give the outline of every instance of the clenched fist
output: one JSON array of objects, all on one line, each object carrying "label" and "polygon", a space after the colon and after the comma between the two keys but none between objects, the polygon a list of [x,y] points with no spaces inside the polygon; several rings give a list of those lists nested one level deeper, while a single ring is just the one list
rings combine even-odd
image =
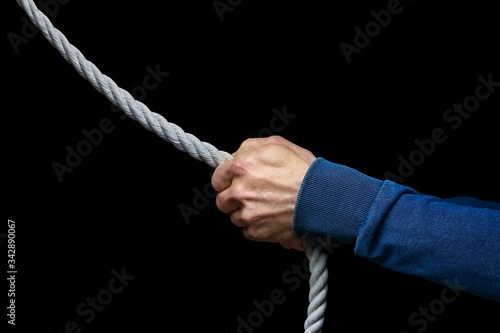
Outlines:
[{"label": "clenched fist", "polygon": [[303,179],[309,167],[316,158],[312,153],[278,136],[273,136],[268,138],[249,139],[243,142],[239,149],[233,154],[234,158],[217,167],[212,177],[212,184],[215,190],[219,192],[216,199],[216,204],[219,210],[230,215],[232,223],[242,228],[244,236],[249,239],[257,241],[278,242],[286,248],[304,249],[301,239],[295,237],[292,228],[293,213],[299,190]]}]

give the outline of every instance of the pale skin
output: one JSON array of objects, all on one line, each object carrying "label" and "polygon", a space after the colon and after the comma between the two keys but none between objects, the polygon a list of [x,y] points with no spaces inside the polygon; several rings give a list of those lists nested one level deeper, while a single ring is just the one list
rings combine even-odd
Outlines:
[{"label": "pale skin", "polygon": [[293,213],[299,190],[303,179],[309,167],[315,159],[314,155],[309,151],[294,144],[278,135],[267,138],[261,138],[249,139],[243,142],[238,150],[233,154],[233,158],[217,167],[212,177],[212,184],[215,190],[219,192],[216,199],[216,204],[219,210],[230,215],[231,222],[235,225],[242,228],[244,236],[250,240],[280,243],[284,248],[291,249],[304,250],[303,239],[294,236],[292,228]]}]

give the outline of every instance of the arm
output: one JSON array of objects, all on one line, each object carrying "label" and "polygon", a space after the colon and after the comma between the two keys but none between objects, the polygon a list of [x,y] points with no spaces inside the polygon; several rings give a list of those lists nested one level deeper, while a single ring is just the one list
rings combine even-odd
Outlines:
[{"label": "arm", "polygon": [[389,269],[424,278],[442,284],[454,282],[457,287],[480,296],[500,301],[500,204],[481,201],[473,198],[462,197],[444,200],[436,197],[421,194],[411,188],[388,181],[382,181],[367,176],[353,169],[318,158],[310,167],[302,183],[294,213],[294,230],[298,236],[308,233],[327,234],[338,241],[350,244],[355,243],[355,253]]},{"label": "arm", "polygon": [[303,249],[301,238],[309,233],[328,235],[340,242],[351,244],[355,243],[355,253],[390,269],[428,279],[443,284],[454,283],[453,287],[484,297],[500,301],[500,205],[469,198],[458,198],[447,200],[421,194],[411,188],[388,181],[377,180],[348,167],[332,163],[320,158],[316,159],[310,152],[280,137],[273,137],[264,139],[252,139],[244,142],[231,160],[218,167],[212,178],[212,184],[219,193],[216,202],[218,209],[229,214],[233,223],[243,229],[243,234],[251,240],[277,242],[288,248]]}]

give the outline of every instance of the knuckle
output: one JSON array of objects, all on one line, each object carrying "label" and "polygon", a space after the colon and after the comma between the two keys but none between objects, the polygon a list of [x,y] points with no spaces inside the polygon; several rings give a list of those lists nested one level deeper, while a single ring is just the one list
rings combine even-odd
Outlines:
[{"label": "knuckle", "polygon": [[272,135],[267,138],[268,143],[281,144],[283,144],[284,140],[285,140],[282,136],[276,135]]},{"label": "knuckle", "polygon": [[236,176],[242,176],[248,173],[248,164],[249,164],[246,158],[242,157],[235,157],[232,162],[231,167],[232,173]]}]

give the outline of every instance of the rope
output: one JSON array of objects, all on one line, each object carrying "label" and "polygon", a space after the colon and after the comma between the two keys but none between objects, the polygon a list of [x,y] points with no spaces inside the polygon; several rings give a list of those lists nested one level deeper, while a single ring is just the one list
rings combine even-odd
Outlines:
[{"label": "rope", "polygon": [[49,19],[36,7],[32,0],[16,0],[19,5],[25,10],[31,20],[42,32],[45,37],[77,71],[81,76],[90,82],[95,89],[107,97],[115,106],[119,107],[131,118],[137,121],[146,129],[155,133],[164,140],[171,143],[178,149],[187,153],[194,158],[205,162],[213,168],[232,157],[229,153],[216,149],[213,145],[201,141],[193,135],[185,132],[178,125],[169,122],[162,116],[153,112],[143,103],[134,99],[131,94],[117,86],[117,84],[110,78],[102,73],[92,62],[88,61],[78,49],[69,43],[65,36],[57,29],[53,26]]},{"label": "rope", "polygon": [[314,236],[311,235],[306,238],[306,255],[309,260],[309,268],[311,274],[309,280],[310,289],[309,294],[309,299],[308,316],[304,324],[305,333],[320,333],[323,325],[326,308],[326,299],[328,288],[328,272],[326,264],[328,256],[326,252],[322,250],[322,247],[315,241]]},{"label": "rope", "polygon": [[[177,125],[168,121],[161,115],[151,111],[145,104],[134,99],[132,95],[118,86],[112,79],[105,75],[77,49],[67,39],[36,6],[32,0],[16,0],[19,5],[27,14],[32,22],[43,34],[50,44],[58,50],[64,59],[70,63],[82,77],[91,83],[94,88],[109,99],[111,103],[120,108],[132,119],[138,121],[144,128],[155,133],[164,140],[173,144],[177,149],[187,153],[195,159],[203,161],[214,168],[233,157],[230,153],[219,150],[209,143],[200,141],[197,137],[184,131]],[[308,315],[304,327],[307,333],[319,333],[323,324],[326,301],[328,273],[326,266],[327,255],[322,251],[321,247],[312,241],[308,241],[306,252],[308,258],[311,273]]]}]

